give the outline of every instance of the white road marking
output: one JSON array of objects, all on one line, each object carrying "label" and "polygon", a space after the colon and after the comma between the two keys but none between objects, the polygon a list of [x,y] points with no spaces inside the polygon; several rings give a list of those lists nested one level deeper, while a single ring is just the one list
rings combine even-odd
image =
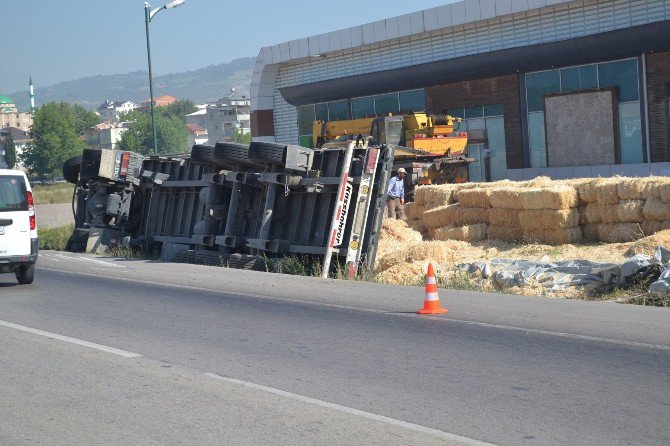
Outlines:
[{"label": "white road marking", "polygon": [[13,323],[6,321],[0,320],[0,326],[38,335],[53,339],[59,340],[109,353],[128,358],[134,358],[141,357],[142,355],[135,353],[107,346],[95,343],[74,338],[53,333]]},{"label": "white road marking", "polygon": [[233,378],[226,377],[212,373],[205,373],[206,376],[226,382],[288,398],[307,403],[348,414],[353,415],[388,424],[398,427],[426,434],[447,440],[459,442],[466,445],[475,446],[495,446],[491,443],[488,443],[462,436],[393,418],[321,400],[254,383]]},{"label": "white road marking", "polygon": [[[452,322],[498,329],[526,332],[568,338],[621,345],[670,351],[670,345],[645,343],[563,332],[488,323],[451,318],[450,316],[418,316],[413,311],[409,313],[395,312],[371,308],[306,300],[233,291],[224,291],[228,295],[238,297],[249,297],[272,300],[349,310],[414,318],[427,319],[445,322]],[[161,282],[123,277],[115,277],[114,280],[119,280],[146,285],[152,285],[215,293],[220,293],[221,290],[210,288]],[[49,268],[49,271],[100,278],[99,274],[68,270]]]},{"label": "white road marking", "polygon": [[[55,257],[59,257],[63,259],[73,260],[85,263],[92,263],[99,264],[111,267],[120,268],[126,268],[126,266],[117,264],[107,261],[97,259],[89,257],[85,257],[65,255],[64,253],[58,253],[54,254]],[[53,258],[52,256],[48,258]]]}]

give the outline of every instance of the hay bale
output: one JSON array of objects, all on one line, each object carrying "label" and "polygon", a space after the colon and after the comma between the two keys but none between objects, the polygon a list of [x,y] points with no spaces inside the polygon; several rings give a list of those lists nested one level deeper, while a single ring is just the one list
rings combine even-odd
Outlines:
[{"label": "hay bale", "polygon": [[503,209],[523,209],[523,204],[520,193],[522,189],[518,187],[503,187],[503,188],[491,190],[489,194],[489,202],[491,207]]},{"label": "hay bale", "polygon": [[647,220],[642,222],[641,221],[640,225],[642,232],[645,237],[653,234],[661,230],[662,223],[657,221]]},{"label": "hay bale", "polygon": [[622,200],[641,200],[643,197],[643,192],[645,184],[643,178],[622,178],[617,185],[617,193],[621,201]]},{"label": "hay bale", "polygon": [[525,230],[551,230],[578,227],[579,223],[579,211],[574,207],[573,209],[562,209],[558,210],[550,209],[538,209],[524,210],[519,212],[519,216],[521,227]]},{"label": "hay bale", "polygon": [[594,202],[587,204],[584,209],[584,214],[587,224],[594,224],[599,223],[602,221],[600,216],[599,205]]},{"label": "hay bale", "polygon": [[417,232],[421,234],[422,237],[428,234],[428,229],[421,220],[415,219],[417,220],[410,220],[406,221],[408,227]]},{"label": "hay bale", "polygon": [[659,221],[670,221],[670,204],[666,204],[658,198],[650,197],[646,202],[643,208],[643,215],[646,220]]},{"label": "hay bale", "polygon": [[421,215],[421,220],[429,229],[447,226],[453,226],[457,225],[456,212],[460,206],[456,204],[440,206],[426,211]]},{"label": "hay bale", "polygon": [[616,223],[620,222],[618,215],[618,203],[616,204],[598,204],[597,206],[600,219],[600,222],[605,223]]},{"label": "hay bale", "polygon": [[526,242],[532,242],[553,245],[571,244],[580,242],[584,239],[581,227],[569,227],[571,228],[555,229],[550,230],[542,229],[523,229],[523,237]]},{"label": "hay bale", "polygon": [[474,225],[469,225],[457,227],[449,227],[437,228],[435,231],[435,239],[443,241],[446,240],[457,240],[471,242],[484,240],[486,237],[488,224],[476,224]]},{"label": "hay bale", "polygon": [[583,226],[582,225],[583,236],[586,241],[600,241],[599,228],[600,224],[588,224]]},{"label": "hay bale", "polygon": [[457,193],[458,201],[460,205],[464,207],[477,208],[490,208],[489,197],[488,199],[490,191],[486,188],[472,188],[474,189],[462,190]]},{"label": "hay bale", "polygon": [[624,223],[606,224],[604,223],[599,225],[598,231],[599,239],[606,242],[613,243],[623,243],[633,241],[641,238],[643,234],[640,225],[637,223]]},{"label": "hay bale", "polygon": [[670,183],[662,182],[658,182],[660,183],[657,183],[655,188],[655,192],[659,199],[665,203],[670,203]]},{"label": "hay bale", "polygon": [[656,198],[661,199],[662,195],[667,195],[667,186],[670,185],[670,178],[666,177],[656,176],[650,176],[642,179],[644,185],[642,195],[645,200],[652,197]]},{"label": "hay bale", "polygon": [[424,186],[417,186],[414,191],[414,199],[418,205],[435,204],[442,205],[451,204],[454,191],[454,185],[428,185]]},{"label": "hay bale", "polygon": [[413,220],[418,218],[416,211],[417,211],[417,207],[415,203],[411,202],[404,204],[404,209],[405,215],[408,220]]},{"label": "hay bale", "polygon": [[523,232],[522,228],[518,227],[509,227],[497,226],[489,225],[487,231],[487,238],[491,240],[494,239],[512,242],[520,241],[523,237]]},{"label": "hay bale", "polygon": [[523,189],[520,193],[523,205],[523,209],[566,209],[576,207],[578,203],[578,195],[574,187],[562,185],[545,188],[533,188]]},{"label": "hay bale", "polygon": [[618,186],[619,178],[608,178],[606,179],[602,179],[596,180],[595,188],[596,190],[597,202],[600,204],[614,204],[618,203],[619,199],[618,192]]},{"label": "hay bale", "polygon": [[595,203],[598,201],[597,198],[596,185],[598,180],[594,179],[588,179],[577,183],[575,186],[578,192],[579,198],[582,201],[586,203]]},{"label": "hay bale", "polygon": [[462,226],[476,224],[488,224],[488,216],[487,209],[479,208],[473,208],[458,206],[455,211],[455,219],[454,226]]},{"label": "hay bale", "polygon": [[524,187],[533,187],[542,188],[551,187],[555,183],[550,177],[546,176],[539,176],[531,180],[524,182]]},{"label": "hay bale", "polygon": [[626,200],[620,202],[617,206],[617,210],[618,220],[621,222],[640,222],[644,221],[643,209],[645,204],[645,200]]},{"label": "hay bale", "polygon": [[520,227],[519,210],[513,209],[491,208],[488,211],[488,218],[489,224],[497,226],[508,227]]}]

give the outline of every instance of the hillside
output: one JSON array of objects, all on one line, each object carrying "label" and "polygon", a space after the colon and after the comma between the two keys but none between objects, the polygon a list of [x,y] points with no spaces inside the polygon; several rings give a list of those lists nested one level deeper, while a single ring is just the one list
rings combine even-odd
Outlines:
[{"label": "hillside", "polygon": [[[250,87],[255,58],[240,58],[227,63],[218,64],[192,71],[154,76],[154,93],[157,97],[162,94],[169,94],[178,98],[188,98],[198,103],[214,100],[224,96],[232,86],[241,94],[249,94]],[[139,103],[149,98],[148,77],[146,71],[136,71],[125,74],[103,75],[92,76],[69,81],[46,87],[35,86],[36,105],[51,101],[72,101],[90,109],[96,109],[105,99],[116,100],[130,100]],[[13,99],[20,110],[27,111],[29,107],[28,90],[6,94]]]}]

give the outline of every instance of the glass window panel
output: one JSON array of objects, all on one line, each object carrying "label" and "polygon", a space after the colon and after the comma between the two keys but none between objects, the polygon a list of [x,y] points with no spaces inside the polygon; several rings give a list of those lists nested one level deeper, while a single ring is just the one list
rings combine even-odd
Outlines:
[{"label": "glass window panel", "polygon": [[484,116],[502,116],[503,114],[503,105],[501,104],[494,104],[490,105],[485,105],[484,108]]},{"label": "glass window panel", "polygon": [[314,106],[310,105],[305,106],[301,106],[297,107],[298,120],[298,124],[299,134],[311,134],[312,132],[313,121],[315,120],[314,110]]},{"label": "glass window panel", "polygon": [[639,101],[634,102],[622,103],[618,105],[619,115],[619,125],[621,156],[621,164],[636,163],[643,163],[641,122]]},{"label": "glass window panel", "polygon": [[385,115],[390,113],[395,114],[399,114],[399,110],[398,93],[392,93],[390,94],[381,95],[375,97],[375,114],[380,116],[381,115]]},{"label": "glass window panel", "polygon": [[544,112],[528,113],[529,142],[530,150],[530,161],[531,167],[547,167],[546,156],[546,144],[545,133]]},{"label": "glass window panel", "polygon": [[598,78],[597,68],[595,64],[591,64],[593,65],[588,65],[579,67],[579,72],[581,89],[585,90],[588,89],[594,89],[598,88]]},{"label": "glass window panel", "polygon": [[483,106],[476,106],[474,107],[469,107],[465,108],[465,117],[466,119],[473,118],[478,118],[483,117]]},{"label": "glass window panel", "polygon": [[410,91],[399,92],[399,104],[401,113],[407,113],[425,111],[425,90],[414,90]]},{"label": "glass window panel", "polygon": [[322,103],[318,104],[315,104],[314,109],[315,107],[315,116],[316,120],[324,121],[328,121],[328,108],[326,103]]},{"label": "glass window panel", "polygon": [[458,117],[463,118],[465,117],[464,110],[463,108],[452,108],[446,110],[446,114],[447,114],[453,117]]},{"label": "glass window panel", "polygon": [[328,102],[329,119],[330,121],[343,120],[349,119],[349,105],[347,100],[343,100],[329,103]]},{"label": "glass window panel", "polygon": [[482,130],[482,132],[485,128],[485,120],[483,119],[467,119],[462,122],[463,125],[461,130],[464,131]]},{"label": "glass window panel", "polygon": [[303,147],[310,148],[312,147],[312,135],[302,135],[300,136],[299,137],[299,145]]},{"label": "glass window panel", "polygon": [[561,79],[561,83],[562,91],[567,92],[579,90],[581,89],[579,68],[575,67],[574,68],[560,69]]},{"label": "glass window panel", "polygon": [[492,181],[497,181],[507,178],[506,155],[504,124],[504,118],[500,115],[499,117],[489,118],[486,119],[486,131],[488,146],[490,153],[490,176]]},{"label": "glass window panel", "polygon": [[367,117],[371,117],[375,115],[374,108],[374,99],[371,97],[362,98],[352,99],[352,118],[355,119]]},{"label": "glass window panel", "polygon": [[638,75],[637,68],[637,59],[628,60],[606,63],[602,63],[598,65],[599,79],[599,84],[601,88],[610,87],[618,87],[618,99],[620,102],[635,101],[639,99]]},{"label": "glass window panel", "polygon": [[561,91],[560,90],[560,75],[558,70],[553,70],[551,71],[528,74],[526,77],[526,84],[528,108],[529,112],[540,111],[544,111],[544,103],[543,99],[544,95]]}]

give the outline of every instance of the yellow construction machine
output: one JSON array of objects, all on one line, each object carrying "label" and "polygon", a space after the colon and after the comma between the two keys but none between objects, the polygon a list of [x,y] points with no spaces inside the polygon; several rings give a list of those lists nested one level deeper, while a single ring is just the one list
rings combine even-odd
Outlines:
[{"label": "yellow construction machine", "polygon": [[[412,195],[411,189],[417,184],[439,184],[468,182],[468,165],[475,160],[468,157],[467,149],[468,137],[467,132],[457,130],[462,119],[446,115],[428,115],[424,113],[412,113],[403,116],[404,130],[404,141],[395,149],[394,168],[404,167],[408,173],[409,199]],[[361,141],[369,135],[373,134],[370,129],[377,118],[361,118],[359,119],[332,121],[313,121],[313,142],[314,147],[337,145],[344,141],[353,139]]]}]

